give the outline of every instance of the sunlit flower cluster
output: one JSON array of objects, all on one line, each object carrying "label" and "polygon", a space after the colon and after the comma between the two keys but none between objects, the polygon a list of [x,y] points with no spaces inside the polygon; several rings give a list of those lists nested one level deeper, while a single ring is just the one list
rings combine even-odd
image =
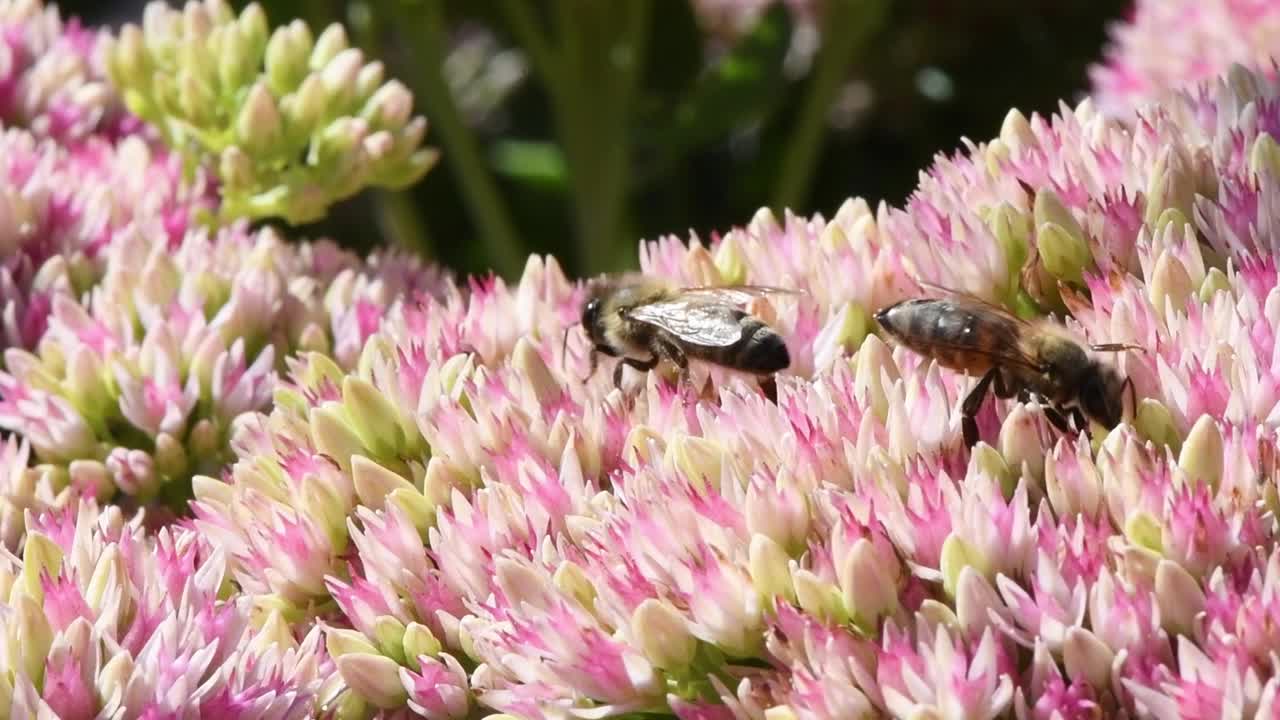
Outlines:
[{"label": "sunlit flower cluster", "polygon": [[0,6],[0,117],[6,124],[27,127],[40,136],[73,142],[95,132],[115,138],[141,130],[139,123],[126,112],[118,95],[107,81],[99,52],[110,34],[106,31],[83,28],[77,20],[64,21],[57,6],[46,6],[39,0],[4,0]]},{"label": "sunlit flower cluster", "polygon": [[221,184],[223,218],[281,218],[293,224],[319,220],[332,204],[370,186],[400,189],[420,179],[436,162],[437,151],[420,146],[427,131],[426,118],[412,115],[412,95],[400,80],[385,80],[381,61],[367,61],[361,49],[350,46],[343,26],[335,23],[316,36],[305,22],[297,20],[272,32],[262,6],[249,2],[237,16],[226,0],[200,0],[176,9],[161,1],[148,3],[141,24],[125,24],[117,37],[109,38],[102,60],[129,110],[158,129],[168,144],[190,158],[215,157],[213,168]]},{"label": "sunlit flower cluster", "polygon": [[0,556],[0,638],[4,638],[0,666],[0,714],[14,718],[57,717],[140,716],[143,708],[152,716],[243,717],[290,719],[312,718],[341,688],[318,627],[299,640],[277,614],[255,623],[248,599],[227,592],[225,557],[209,549],[197,533],[175,526],[148,533],[141,516],[126,522],[118,508],[100,509],[90,501],[60,512],[32,515],[22,557]]},{"label": "sunlit flower cluster", "polygon": [[[23,508],[62,507],[72,495],[108,499],[119,491],[140,503],[159,500],[181,510],[190,494],[189,480],[197,472],[216,472],[227,458],[231,423],[239,414],[268,407],[289,352],[324,352],[345,368],[353,367],[365,342],[397,299],[432,293],[442,284],[442,272],[399,250],[381,250],[364,259],[327,241],[290,243],[271,227],[250,232],[244,221],[214,229],[209,224],[221,201],[217,184],[145,133],[92,122],[71,135],[44,132],[36,118],[13,116],[19,124],[0,133],[0,430],[17,433],[24,443],[7,453],[24,461],[0,472],[6,482],[0,500],[4,542],[12,548],[20,541]],[[3,5],[11,20],[5,38],[26,40],[37,65],[57,55],[39,50],[40,37],[53,44],[62,28],[55,9],[25,2]],[[24,87],[30,74],[14,59],[14,87]],[[19,472],[28,459],[39,469]]]},{"label": "sunlit flower cluster", "polygon": [[105,276],[78,300],[70,292],[54,294],[49,302],[48,326],[34,351],[7,349],[0,378],[0,427],[22,434],[52,483],[105,501],[119,491],[139,502],[161,500],[180,509],[194,473],[216,473],[226,460],[231,424],[244,413],[268,407],[284,357],[295,351],[325,352],[350,369],[383,313],[399,297],[413,297],[434,288],[438,274],[381,272],[378,263],[396,259],[394,253],[366,263],[326,242],[289,245],[270,228],[251,233],[237,226],[217,233],[190,230],[175,247],[166,236],[150,241],[134,232],[104,250]]},{"label": "sunlit flower cluster", "polygon": [[[1280,683],[1265,631],[1280,553],[1276,546],[1275,307],[1279,307],[1269,213],[1277,185],[1275,86],[1240,70],[1123,124],[1097,113],[1088,102],[1048,119],[1011,113],[998,139],[940,160],[902,210],[850,201],[830,219],[759,216],[707,244],[663,239],[641,248],[643,269],[688,284],[762,283],[802,291],[753,306],[787,338],[794,360],[771,403],[750,378],[702,367],[685,388],[663,373],[625,373],[618,389],[604,367],[589,377],[588,342],[573,326],[582,289],[536,257],[516,284],[484,281],[393,310],[349,374],[318,353],[298,358],[272,412],[245,417],[233,440],[238,460],[224,476],[196,480],[196,527],[230,559],[232,577],[262,610],[324,626],[348,707],[453,719],[484,708],[518,717],[601,716],[651,712],[697,718],[1185,716],[1188,709],[1270,717]],[[1071,311],[1070,329],[1089,341],[1135,342],[1146,350],[1108,359],[1134,378],[1140,403],[1117,429],[1076,436],[1054,430],[1038,403],[991,402],[977,416],[983,442],[968,451],[960,439],[958,405],[973,381],[885,343],[870,317],[876,308],[922,291],[916,280],[973,293],[1027,315]]]},{"label": "sunlit flower cluster", "polygon": [[[1277,212],[1280,196],[1280,84],[1240,68],[1118,120],[1088,100],[1048,118],[1010,112],[997,138],[937,161],[902,208],[849,199],[827,219],[761,211],[744,226],[704,239],[660,238],[639,247],[641,270],[681,285],[766,285],[789,290],[749,304],[786,339],[791,362],[770,393],[753,377],[696,362],[686,384],[667,368],[612,376],[615,360],[597,358],[579,321],[586,289],[551,258],[530,257],[520,277],[459,280],[394,250],[360,258],[327,241],[290,240],[274,225],[253,228],[213,176],[255,162],[280,172],[265,146],[293,132],[290,156],[325,126],[403,121],[347,160],[388,143],[416,154],[421,122],[407,120],[408,96],[331,29],[315,39],[298,23],[271,34],[255,5],[237,15],[211,0],[172,10],[156,6],[110,43],[110,63],[161,136],[104,129],[108,111],[65,122],[64,95],[37,93],[0,140],[0,430],[0,717],[521,718],[675,717],[702,720],[817,720],[855,718],[1277,717],[1278,712],[1280,372]],[[1081,341],[1127,343],[1141,349],[1100,358],[1133,379],[1135,402],[1118,427],[1058,431],[1039,402],[990,398],[975,417],[981,442],[963,443],[960,406],[975,380],[891,343],[872,318],[881,307],[942,288],[972,294],[1029,319],[1056,315]],[[81,32],[30,3],[9,5],[15,87],[40,86],[40,64]],[[262,208],[316,213],[350,186],[309,197],[319,162]],[[65,88],[100,82],[90,61]],[[201,98],[215,88],[228,90],[216,114]]]},{"label": "sunlit flower cluster", "polygon": [[1235,62],[1272,76],[1280,50],[1280,4],[1272,0],[1136,0],[1126,20],[1112,24],[1109,42],[1102,61],[1090,69],[1094,95],[1102,112],[1120,116],[1131,116],[1138,107],[1164,98],[1175,91],[1210,79],[1224,72]]}]

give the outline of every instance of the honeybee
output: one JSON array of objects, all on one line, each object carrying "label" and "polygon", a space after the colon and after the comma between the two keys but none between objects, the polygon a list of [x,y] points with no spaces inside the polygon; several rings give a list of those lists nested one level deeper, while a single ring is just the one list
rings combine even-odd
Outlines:
[{"label": "honeybee", "polygon": [[590,372],[595,374],[599,354],[620,359],[613,372],[613,383],[620,388],[624,366],[646,373],[665,360],[678,368],[682,384],[688,381],[689,360],[697,360],[764,377],[766,393],[776,398],[771,375],[790,366],[790,355],[784,339],[765,322],[742,308],[755,298],[779,294],[795,294],[788,290],[759,286],[705,287],[682,287],[651,277],[630,273],[606,276],[593,283],[582,309],[581,324],[592,344]]},{"label": "honeybee", "polygon": [[[1134,408],[1136,401],[1132,380],[1096,359],[1051,320],[1026,321],[1001,308],[968,294],[919,282],[920,286],[944,293],[948,297],[908,299],[877,311],[875,319],[895,341],[945,367],[981,378],[962,403],[962,425],[965,443],[970,448],[979,440],[975,417],[991,388],[999,398],[1017,397],[1021,402],[1029,401],[1033,396],[1045,401],[1045,415],[1061,432],[1070,432],[1067,414],[1077,429],[1087,429],[1089,419],[1111,430],[1122,420],[1126,390]],[[1142,349],[1134,345],[1115,343],[1088,345],[1094,353]]]}]

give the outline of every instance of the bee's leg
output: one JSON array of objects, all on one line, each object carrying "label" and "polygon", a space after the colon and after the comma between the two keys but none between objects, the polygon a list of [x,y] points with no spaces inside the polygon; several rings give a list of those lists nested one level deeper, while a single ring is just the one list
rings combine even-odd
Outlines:
[{"label": "bee's leg", "polygon": [[1073,406],[1070,410],[1071,419],[1077,430],[1088,430],[1090,426],[1090,423],[1079,407]]},{"label": "bee's leg", "polygon": [[978,430],[975,417],[984,402],[989,387],[1000,372],[993,368],[986,373],[977,383],[962,403],[962,429],[966,447],[971,448],[978,442]]},{"label": "bee's leg", "polygon": [[599,356],[604,355],[610,357],[618,357],[619,353],[605,345],[594,345],[589,354],[589,372],[586,381],[593,377],[598,367]]},{"label": "bee's leg", "polygon": [[655,335],[651,344],[651,350],[656,358],[664,359],[676,366],[679,372],[678,381],[681,387],[691,386],[691,380],[689,374],[689,363],[685,352],[678,344],[660,335]]},{"label": "bee's leg", "polygon": [[1051,405],[1043,405],[1043,411],[1045,416],[1055,428],[1057,428],[1060,432],[1068,435],[1072,434],[1072,429],[1067,418],[1060,409]]},{"label": "bee's leg", "polygon": [[1010,380],[1003,372],[995,371],[996,372],[992,385],[992,389],[998,399],[1010,399],[1016,395],[1026,391],[1025,388]]},{"label": "bee's leg", "polygon": [[656,367],[660,359],[656,355],[647,360],[640,360],[628,357],[624,357],[615,367],[613,375],[614,384],[616,388],[621,389],[621,384],[623,369],[626,365],[644,373]]},{"label": "bee's leg", "polygon": [[775,375],[768,375],[760,378],[759,385],[766,398],[772,403],[776,405],[778,401],[778,387]]}]

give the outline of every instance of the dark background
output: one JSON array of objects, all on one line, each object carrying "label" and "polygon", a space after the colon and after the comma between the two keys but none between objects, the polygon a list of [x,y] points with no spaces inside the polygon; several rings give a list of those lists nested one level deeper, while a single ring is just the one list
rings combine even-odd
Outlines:
[{"label": "dark background", "polygon": [[[1008,109],[1054,113],[1059,99],[1075,102],[1088,88],[1087,67],[1101,58],[1108,24],[1119,19],[1130,4],[1123,0],[1072,3],[1059,0],[889,0],[885,17],[860,45],[845,74],[850,84],[840,99],[862,109],[824,130],[822,154],[793,210],[830,215],[849,196],[900,203],[938,152],[955,152],[963,135],[980,142],[995,136]],[[636,241],[669,233],[685,236],[691,228],[702,236],[747,222],[758,208],[768,204],[813,72],[793,79],[779,78],[752,86],[750,103],[701,106],[699,120],[715,130],[712,137],[681,152],[659,171],[643,171],[644,161],[665,144],[662,126],[707,66],[710,46],[685,0],[652,0],[643,70],[634,102],[628,164],[636,174],[617,227],[591,242],[607,244],[609,252],[583,253],[573,208],[594,200],[575,193],[562,170],[544,167],[537,158],[499,161],[494,153],[513,137],[554,153],[559,141],[543,83],[531,73],[503,99],[498,113],[470,125],[518,235],[517,254],[554,252],[572,274],[585,274],[634,264]],[[325,222],[294,229],[295,235],[328,235],[364,251],[388,238],[399,240],[463,272],[503,268],[481,242],[451,164],[451,150],[433,126],[426,142],[441,149],[441,163],[399,199],[369,191],[340,205]],[[262,3],[273,26],[303,17],[317,33],[332,20],[347,24],[352,39],[387,64],[388,76],[400,78],[415,91],[424,62],[412,19],[424,7],[400,0],[371,0],[361,3],[301,0],[267,0]],[[463,29],[488,28],[501,46],[513,42],[494,0],[445,2],[445,24],[453,43]],[[87,25],[140,20],[143,3],[137,0],[62,0],[63,16],[78,15]],[[431,120],[433,108],[416,92],[416,107]],[[533,12],[544,12],[553,0],[528,0]],[[608,0],[617,8],[636,0]]]}]

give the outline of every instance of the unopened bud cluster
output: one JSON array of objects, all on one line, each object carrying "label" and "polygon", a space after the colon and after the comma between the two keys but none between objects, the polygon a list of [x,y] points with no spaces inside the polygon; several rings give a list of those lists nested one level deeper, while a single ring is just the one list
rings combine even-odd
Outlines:
[{"label": "unopened bud cluster", "polygon": [[331,205],[367,187],[404,188],[422,177],[436,163],[437,151],[421,146],[428,126],[424,117],[412,115],[412,95],[400,81],[386,79],[383,63],[368,60],[360,49],[350,46],[343,27],[334,23],[317,36],[300,19],[271,31],[264,10],[253,2],[236,16],[224,0],[191,0],[180,11],[158,1],[148,5],[141,25],[126,24],[107,49],[107,70],[129,110],[160,129],[166,141],[196,163],[210,162],[222,184],[222,216],[256,218],[279,217],[294,225],[320,219]]}]

